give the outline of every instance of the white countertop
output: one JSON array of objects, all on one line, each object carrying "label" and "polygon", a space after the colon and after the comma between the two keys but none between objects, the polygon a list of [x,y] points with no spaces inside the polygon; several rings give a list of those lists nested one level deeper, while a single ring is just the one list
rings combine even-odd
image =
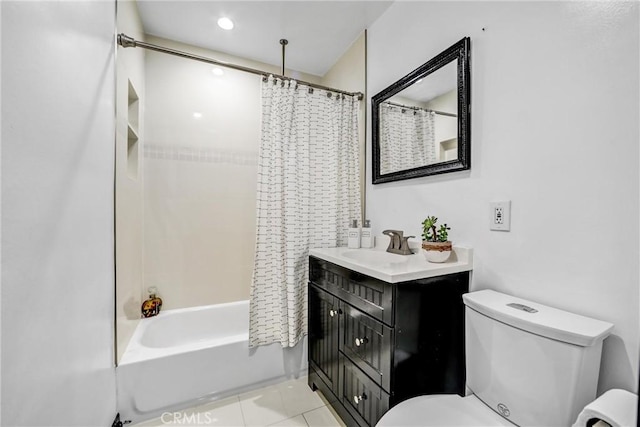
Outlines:
[{"label": "white countertop", "polygon": [[397,255],[386,252],[386,245],[370,249],[349,249],[345,247],[310,249],[309,254],[310,255],[366,275],[391,283],[396,283],[473,270],[473,250],[470,248],[454,246],[450,257],[445,263],[431,263],[426,260],[420,247],[411,247],[415,254],[409,255]]}]

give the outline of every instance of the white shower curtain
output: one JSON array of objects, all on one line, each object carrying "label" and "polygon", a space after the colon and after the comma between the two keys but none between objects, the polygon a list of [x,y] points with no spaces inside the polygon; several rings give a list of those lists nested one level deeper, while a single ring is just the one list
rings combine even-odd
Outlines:
[{"label": "white shower curtain", "polygon": [[359,169],[358,127],[357,116],[360,102],[353,96],[344,96],[316,89],[312,91],[307,86],[270,77],[262,86],[262,133],[258,169],[256,254],[250,299],[250,347],[278,342],[284,347],[293,347],[307,332],[307,318],[308,251],[310,247],[330,247],[346,245],[349,221],[361,218],[361,195]]},{"label": "white shower curtain", "polygon": [[434,119],[435,113],[431,111],[419,108],[415,109],[404,108],[383,103],[380,106],[380,157],[381,161],[380,168],[380,173],[385,174],[427,165],[436,162],[435,135]]}]

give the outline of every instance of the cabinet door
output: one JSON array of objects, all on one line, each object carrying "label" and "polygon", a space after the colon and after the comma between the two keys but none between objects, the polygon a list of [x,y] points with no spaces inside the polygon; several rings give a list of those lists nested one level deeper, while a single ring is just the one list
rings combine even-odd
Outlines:
[{"label": "cabinet door", "polygon": [[332,295],[310,284],[309,289],[309,310],[308,343],[309,361],[310,365],[331,390],[337,395],[338,391],[338,343],[339,313],[338,300]]}]

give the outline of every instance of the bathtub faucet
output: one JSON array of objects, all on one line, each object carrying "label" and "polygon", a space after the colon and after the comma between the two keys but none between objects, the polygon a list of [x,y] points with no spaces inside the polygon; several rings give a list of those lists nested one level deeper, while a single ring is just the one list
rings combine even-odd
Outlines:
[{"label": "bathtub faucet", "polygon": [[382,233],[390,237],[390,242],[388,247],[386,251],[392,253],[403,255],[409,255],[413,254],[409,246],[408,239],[416,237],[414,236],[403,236],[403,231],[397,230],[386,230]]}]

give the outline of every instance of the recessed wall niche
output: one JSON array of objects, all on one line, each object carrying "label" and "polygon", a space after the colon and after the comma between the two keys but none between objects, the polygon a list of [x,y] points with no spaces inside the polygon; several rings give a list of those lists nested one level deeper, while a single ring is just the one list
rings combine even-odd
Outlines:
[{"label": "recessed wall niche", "polygon": [[138,95],[130,80],[128,82],[128,92],[127,139],[127,174],[130,179],[138,179],[138,164],[139,150],[138,137],[139,113],[140,105]]}]

